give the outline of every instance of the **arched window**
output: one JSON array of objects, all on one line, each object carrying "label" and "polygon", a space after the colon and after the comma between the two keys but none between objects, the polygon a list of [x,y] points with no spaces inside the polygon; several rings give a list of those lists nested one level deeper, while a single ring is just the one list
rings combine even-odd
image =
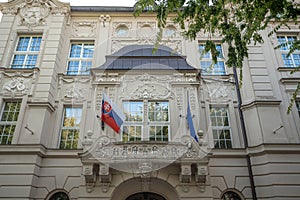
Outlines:
[{"label": "arched window", "polygon": [[137,193],[128,197],[128,198],[125,199],[127,200],[166,200],[165,198],[159,195],[154,193],[144,192],[142,193]]},{"label": "arched window", "polygon": [[119,37],[123,37],[128,36],[128,30],[129,30],[127,26],[123,25],[122,25],[118,27],[117,28],[115,32],[115,35]]},{"label": "arched window", "polygon": [[140,32],[141,36],[146,37],[152,36],[154,33],[153,32],[153,28],[152,30],[151,26],[147,25],[145,25],[141,27]]},{"label": "arched window", "polygon": [[69,200],[69,198],[67,194],[63,192],[56,192],[56,193],[52,195],[49,199],[50,200]]},{"label": "arched window", "polygon": [[170,25],[171,26],[167,26],[164,30],[164,36],[166,37],[170,37],[175,36],[176,32],[176,28],[174,26]]},{"label": "arched window", "polygon": [[228,192],[225,192],[222,196],[221,200],[241,200],[243,199],[239,196],[241,195],[239,195],[235,192],[231,191],[226,191]]}]

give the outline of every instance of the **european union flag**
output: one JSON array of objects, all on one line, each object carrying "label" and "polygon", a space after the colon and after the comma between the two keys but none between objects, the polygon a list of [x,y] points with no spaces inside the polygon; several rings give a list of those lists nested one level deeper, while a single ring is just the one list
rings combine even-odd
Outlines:
[{"label": "european union flag", "polygon": [[190,132],[191,136],[198,142],[198,138],[195,131],[192,119],[192,117],[190,109],[189,98],[188,100],[187,115],[187,119],[188,125]]}]

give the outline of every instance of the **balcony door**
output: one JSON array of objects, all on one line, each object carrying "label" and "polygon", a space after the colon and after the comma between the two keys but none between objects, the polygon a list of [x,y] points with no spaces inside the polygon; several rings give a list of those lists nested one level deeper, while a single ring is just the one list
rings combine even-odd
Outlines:
[{"label": "balcony door", "polygon": [[128,197],[128,198],[125,199],[127,200],[166,200],[165,198],[159,195],[154,193],[143,192],[141,193],[137,193]]}]

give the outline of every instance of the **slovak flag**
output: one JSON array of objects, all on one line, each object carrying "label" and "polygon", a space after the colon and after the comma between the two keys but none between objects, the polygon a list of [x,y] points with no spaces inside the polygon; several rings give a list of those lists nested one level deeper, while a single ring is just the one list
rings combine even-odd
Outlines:
[{"label": "slovak flag", "polygon": [[119,133],[121,125],[122,125],[125,119],[125,115],[123,113],[118,107],[115,103],[112,102],[110,98],[103,93],[102,104],[102,113],[101,120],[113,129],[115,132]]}]

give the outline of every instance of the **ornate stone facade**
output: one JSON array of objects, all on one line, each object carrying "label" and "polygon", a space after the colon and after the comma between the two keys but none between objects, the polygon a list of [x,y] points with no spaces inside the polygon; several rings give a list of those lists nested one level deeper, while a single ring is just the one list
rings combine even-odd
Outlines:
[{"label": "ornate stone facade", "polygon": [[[287,199],[296,200],[300,198],[299,182],[300,136],[299,110],[293,105],[291,114],[286,114],[290,96],[299,82],[300,72],[290,73],[291,69],[284,67],[280,50],[272,48],[277,46],[277,36],[267,37],[267,32],[263,33],[266,39],[265,43],[258,45],[249,44],[249,57],[245,61],[244,78],[241,93],[242,103],[238,98],[233,70],[227,67],[224,75],[202,75],[200,68],[198,45],[209,37],[220,42],[220,34],[198,33],[196,42],[182,39],[180,27],[168,20],[161,44],[159,54],[148,54],[146,49],[130,49],[154,44],[158,30],[154,14],[147,13],[135,18],[132,14],[133,8],[87,7],[74,7],[56,0],[13,0],[6,3],[0,3],[3,18],[0,24],[0,107],[0,199],[41,199],[63,198],[75,200],[94,199],[130,200],[136,198],[146,199],[152,197],[160,200],[225,199],[232,198],[244,200],[253,198],[253,191],[260,200],[271,199]],[[124,142],[125,132],[116,133],[100,121],[103,92],[125,113],[124,102],[138,102],[140,107],[132,107],[126,119],[127,130],[136,130],[135,141]],[[41,42],[34,68],[13,68],[12,63],[17,56],[32,57],[32,52],[17,52],[18,37],[23,37],[29,41],[33,36],[38,37]],[[291,30],[286,29],[278,30],[279,35],[300,35],[298,27],[292,26]],[[89,68],[87,58],[93,52],[91,71],[82,69]],[[67,69],[78,66],[78,75],[71,74]],[[161,139],[157,139],[166,129],[168,134]],[[189,126],[187,120],[193,121],[194,130]],[[163,111],[160,102],[168,106]],[[197,142],[190,134],[196,134]],[[226,45],[222,48],[226,56]],[[122,53],[126,47],[130,47],[128,51]],[[138,137],[139,127],[142,137]],[[269,30],[275,27],[271,23]],[[192,113],[187,112],[188,105]],[[159,119],[165,115],[165,121]],[[151,130],[157,131],[151,136]],[[244,116],[241,120],[240,110]],[[150,119],[151,114],[157,118]]]}]

